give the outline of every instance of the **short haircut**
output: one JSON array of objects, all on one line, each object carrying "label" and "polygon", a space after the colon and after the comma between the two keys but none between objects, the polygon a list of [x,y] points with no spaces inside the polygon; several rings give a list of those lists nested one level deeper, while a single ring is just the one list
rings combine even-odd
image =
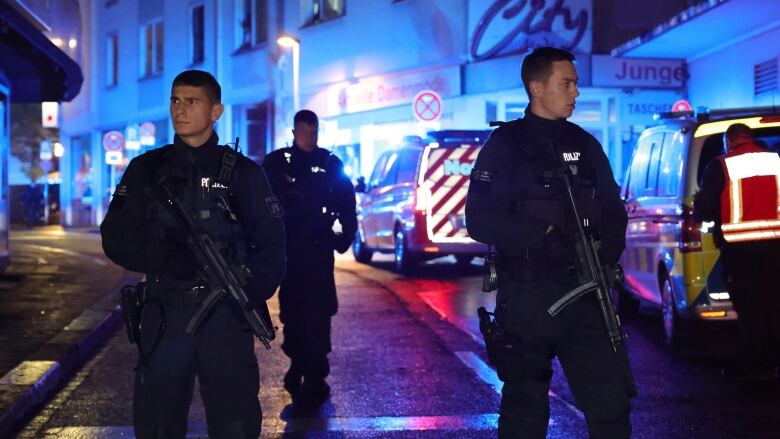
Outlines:
[{"label": "short haircut", "polygon": [[304,109],[297,112],[294,117],[294,125],[297,125],[299,123],[305,123],[311,125],[318,125],[318,117],[313,111]]},{"label": "short haircut", "polygon": [[212,103],[221,103],[221,87],[213,75],[208,72],[200,70],[186,70],[177,75],[174,80],[172,85],[172,89],[178,86],[190,86],[203,88]]},{"label": "short haircut", "polygon": [[541,47],[534,50],[522,60],[521,75],[523,84],[530,101],[531,97],[530,82],[535,81],[546,82],[552,74],[552,67],[554,62],[561,61],[565,61],[574,62],[575,58],[573,54],[565,50],[552,47]]},{"label": "short haircut", "polygon": [[752,129],[748,126],[744,124],[740,123],[735,123],[728,127],[725,133],[726,138],[732,142],[738,139],[752,139],[753,137]]}]

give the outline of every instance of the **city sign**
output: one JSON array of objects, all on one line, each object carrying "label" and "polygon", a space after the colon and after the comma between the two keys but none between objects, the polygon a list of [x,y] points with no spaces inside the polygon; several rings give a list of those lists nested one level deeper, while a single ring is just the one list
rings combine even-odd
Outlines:
[{"label": "city sign", "polygon": [[416,95],[412,101],[413,113],[417,119],[424,122],[428,122],[438,120],[441,116],[443,105],[441,97],[435,92],[431,90],[423,90]]},{"label": "city sign", "polygon": [[138,124],[131,124],[126,127],[125,132],[125,149],[135,151],[141,149],[140,134],[140,128]]},{"label": "city sign", "polygon": [[52,159],[53,155],[52,147],[52,143],[48,140],[40,141],[39,150],[39,159],[43,161],[50,160]]},{"label": "city sign", "polygon": [[568,0],[536,1],[497,0],[493,1],[469,2],[470,50],[473,60],[480,60],[525,52],[536,47],[551,46],[575,52],[590,53],[592,36],[592,0]]},{"label": "city sign", "polygon": [[42,126],[45,128],[58,128],[58,102],[42,102]]},{"label": "city sign", "polygon": [[156,126],[151,122],[144,122],[139,126],[140,134],[140,141],[141,145],[150,146],[155,145],[156,141]]},{"label": "city sign", "polygon": [[109,165],[118,165],[122,163],[123,156],[121,151],[106,151],[105,156],[105,163]]},{"label": "city sign", "polygon": [[109,131],[104,135],[103,140],[103,145],[106,151],[120,151],[124,148],[125,144],[125,140],[121,132],[117,131]]}]

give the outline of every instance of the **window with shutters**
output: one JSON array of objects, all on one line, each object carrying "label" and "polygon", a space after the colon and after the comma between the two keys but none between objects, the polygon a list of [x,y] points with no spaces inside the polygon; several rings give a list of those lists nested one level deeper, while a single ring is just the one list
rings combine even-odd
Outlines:
[{"label": "window with shutters", "polygon": [[768,92],[772,92],[778,90],[778,58],[773,58],[773,59],[754,65],[754,95],[759,95]]}]

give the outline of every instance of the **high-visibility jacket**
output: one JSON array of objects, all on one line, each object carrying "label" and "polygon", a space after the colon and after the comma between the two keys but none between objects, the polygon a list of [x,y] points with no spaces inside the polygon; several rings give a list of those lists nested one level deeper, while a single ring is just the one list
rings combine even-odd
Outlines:
[{"label": "high-visibility jacket", "polygon": [[738,147],[726,154],[719,157],[725,177],[725,184],[721,196],[721,229],[724,240],[730,243],[776,239],[780,238],[780,156],[776,153],[767,151],[752,142]]}]

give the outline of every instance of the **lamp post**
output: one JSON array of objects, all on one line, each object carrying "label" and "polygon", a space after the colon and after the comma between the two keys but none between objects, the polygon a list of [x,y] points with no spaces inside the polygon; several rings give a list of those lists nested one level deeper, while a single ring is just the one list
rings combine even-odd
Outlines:
[{"label": "lamp post", "polygon": [[293,110],[297,112],[300,108],[299,87],[299,68],[300,46],[300,42],[298,39],[285,35],[277,38],[277,44],[285,48],[292,48],[293,62]]}]

